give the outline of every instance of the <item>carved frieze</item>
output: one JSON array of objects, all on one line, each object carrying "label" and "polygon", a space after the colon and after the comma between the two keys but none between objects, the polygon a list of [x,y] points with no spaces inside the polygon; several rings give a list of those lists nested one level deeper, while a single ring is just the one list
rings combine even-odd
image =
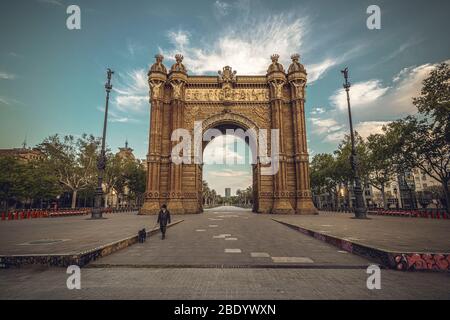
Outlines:
[{"label": "carved frieze", "polygon": [[239,89],[226,87],[223,89],[198,89],[190,88],[186,89],[185,98],[187,102],[191,101],[200,102],[221,102],[225,101],[248,102],[269,102],[269,89]]}]

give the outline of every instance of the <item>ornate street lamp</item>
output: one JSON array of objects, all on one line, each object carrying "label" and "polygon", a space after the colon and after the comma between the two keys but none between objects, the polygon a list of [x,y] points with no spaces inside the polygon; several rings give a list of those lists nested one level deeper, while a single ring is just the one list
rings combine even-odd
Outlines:
[{"label": "ornate street lamp", "polygon": [[99,156],[97,165],[98,171],[98,181],[96,190],[95,195],[94,207],[91,214],[92,219],[102,219],[102,210],[103,188],[102,190],[103,179],[106,163],[105,148],[105,144],[107,123],[108,111],[109,95],[112,88],[111,81],[111,77],[114,72],[108,68],[107,71],[107,83],[105,84],[106,96],[106,102],[104,119],[102,140],[101,151]]},{"label": "ornate street lamp", "polygon": [[346,67],[342,72],[344,76],[345,82],[343,86],[346,91],[347,97],[348,110],[349,118],[350,129],[351,141],[351,154],[350,161],[354,177],[355,184],[354,189],[355,198],[356,202],[355,213],[355,218],[362,219],[366,219],[366,209],[363,197],[363,193],[361,183],[358,172],[358,164],[356,151],[355,146],[354,134],[353,129],[350,103],[349,90],[351,85],[348,81],[348,68]]}]

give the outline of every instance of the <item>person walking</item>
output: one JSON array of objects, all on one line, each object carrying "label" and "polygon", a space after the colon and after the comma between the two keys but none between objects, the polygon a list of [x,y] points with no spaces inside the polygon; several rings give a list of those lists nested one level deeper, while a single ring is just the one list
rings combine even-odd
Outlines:
[{"label": "person walking", "polygon": [[167,209],[166,203],[161,206],[161,210],[159,212],[157,222],[158,223],[160,224],[160,229],[162,234],[162,238],[160,239],[165,239],[165,235],[167,227],[167,224],[170,224],[171,222],[170,212]]}]

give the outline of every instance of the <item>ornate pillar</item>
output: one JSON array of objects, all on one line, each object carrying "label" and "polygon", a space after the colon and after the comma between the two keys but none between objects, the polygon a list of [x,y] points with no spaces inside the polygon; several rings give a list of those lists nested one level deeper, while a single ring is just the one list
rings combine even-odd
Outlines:
[{"label": "ornate pillar", "polygon": [[295,210],[297,214],[316,214],[318,213],[312,201],[312,195],[310,189],[309,164],[307,148],[306,130],[304,105],[305,101],[306,72],[304,66],[299,63],[299,55],[295,53],[292,57],[292,63],[288,70],[288,79],[291,90],[291,100],[294,136],[295,158],[296,188],[296,205]]},{"label": "ornate pillar", "polygon": [[[171,68],[169,75],[169,82],[172,88],[172,92],[170,105],[171,113],[171,132],[179,128],[183,128],[183,113],[185,101],[184,93],[187,80],[187,74],[186,69],[182,63],[183,57],[182,55],[178,54],[175,56],[176,62]],[[168,209],[175,214],[181,214],[185,213],[182,200],[183,198],[182,177],[183,164],[176,164],[171,160],[169,172],[170,177],[169,184],[169,198]],[[179,143],[176,141],[171,141],[171,150]]]},{"label": "ornate pillar", "polygon": [[160,177],[162,133],[162,123],[164,89],[167,78],[167,71],[164,65],[162,64],[163,56],[159,54],[155,56],[156,60],[155,64],[150,69],[148,76],[148,81],[150,88],[150,101],[151,107],[150,120],[149,143],[147,158],[147,183],[144,203],[140,211],[140,214],[157,214],[160,208]]},{"label": "ornate pillar", "polygon": [[272,213],[292,214],[295,213],[289,200],[289,194],[287,186],[287,177],[286,160],[285,145],[283,121],[282,117],[283,99],[283,89],[286,82],[286,76],[282,65],[278,61],[279,56],[275,54],[271,56],[272,62],[267,71],[267,78],[270,88],[270,99],[272,122],[272,129],[279,129],[279,169],[274,178],[274,201],[272,211]]}]

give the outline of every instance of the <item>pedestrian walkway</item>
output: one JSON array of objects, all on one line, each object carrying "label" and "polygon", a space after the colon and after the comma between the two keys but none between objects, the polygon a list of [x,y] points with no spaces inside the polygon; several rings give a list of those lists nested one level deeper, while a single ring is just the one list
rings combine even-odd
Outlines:
[{"label": "pedestrian walkway", "polygon": [[222,207],[208,210],[202,214],[177,216],[185,221],[169,229],[165,240],[161,240],[160,234],[148,238],[146,243],[132,246],[114,254],[97,260],[91,263],[90,267],[120,266],[147,267],[269,267],[338,268],[366,268],[370,261],[338,249],[330,245],[304,235],[263,216],[253,213],[249,210],[232,207]]}]

